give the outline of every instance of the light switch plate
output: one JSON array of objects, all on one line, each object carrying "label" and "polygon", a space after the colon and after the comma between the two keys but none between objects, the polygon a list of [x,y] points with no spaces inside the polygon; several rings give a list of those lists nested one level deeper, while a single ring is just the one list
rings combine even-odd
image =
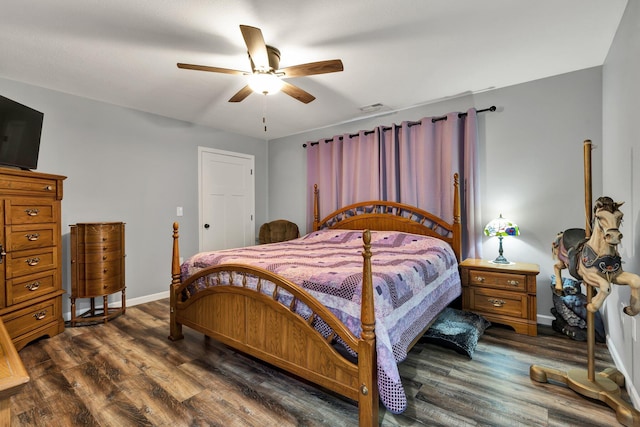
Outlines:
[{"label": "light switch plate", "polygon": [[176,215],[179,217],[183,216],[183,207],[179,206],[176,209]]}]

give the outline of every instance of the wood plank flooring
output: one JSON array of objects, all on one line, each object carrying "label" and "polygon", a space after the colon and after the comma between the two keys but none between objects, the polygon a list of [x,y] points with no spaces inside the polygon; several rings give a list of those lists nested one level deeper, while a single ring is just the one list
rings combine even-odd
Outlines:
[{"label": "wood plank flooring", "polygon": [[[20,354],[32,380],[11,402],[13,426],[300,426],[357,426],[357,408],[352,402],[325,392],[275,369],[231,350],[184,327],[185,339],[175,343],[168,340],[168,298],[128,308],[126,314],[106,324],[67,328],[63,334],[33,343],[22,350]],[[393,415],[381,407],[380,424],[386,426],[618,426],[614,412],[605,405],[582,397],[563,386],[537,383],[529,378],[529,365],[538,364],[563,370],[586,367],[586,344],[571,340],[545,327],[540,328],[538,337],[518,335],[508,328],[495,325],[489,328],[481,339],[472,360],[431,344],[419,343],[400,366],[410,406],[403,414]],[[596,344],[596,371],[614,366],[605,345]]]}]

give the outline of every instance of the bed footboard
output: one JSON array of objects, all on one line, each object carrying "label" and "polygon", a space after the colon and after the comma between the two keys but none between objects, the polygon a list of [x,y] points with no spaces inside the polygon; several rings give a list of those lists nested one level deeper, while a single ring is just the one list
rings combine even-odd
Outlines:
[{"label": "bed footboard", "polygon": [[[178,241],[178,224],[174,223],[173,239],[172,280],[170,292],[170,340],[183,339],[182,325],[192,328],[227,345],[347,397],[358,402],[360,426],[378,425],[378,412],[379,402],[374,328],[375,324],[371,268],[370,233],[366,230],[363,235],[364,246],[363,257],[362,334],[358,338],[324,306],[306,291],[293,283],[267,270],[236,264],[226,264],[205,268],[181,283]],[[335,349],[334,344],[339,339],[358,354],[357,363],[348,360]],[[316,329],[317,322],[325,322],[332,332],[326,336]],[[191,292],[197,282],[202,289]]]}]

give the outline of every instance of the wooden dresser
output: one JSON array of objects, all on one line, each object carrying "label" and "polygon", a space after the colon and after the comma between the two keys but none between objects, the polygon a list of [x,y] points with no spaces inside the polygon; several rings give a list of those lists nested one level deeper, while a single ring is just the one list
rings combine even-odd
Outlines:
[{"label": "wooden dresser", "polygon": [[0,168],[0,282],[2,286],[0,293],[0,315],[15,346],[19,350],[32,340],[44,336],[54,336],[64,330],[64,321],[62,317],[62,288],[61,265],[62,254],[61,231],[61,202],[63,194],[63,181],[66,177],[27,171]]},{"label": "wooden dresser", "polygon": [[509,325],[514,328],[516,332],[533,336],[537,336],[537,309],[536,294],[537,288],[536,277],[539,272],[539,266],[535,264],[522,263],[504,264],[495,264],[485,260],[475,259],[467,259],[460,263],[460,271],[463,290],[462,308],[479,314],[492,322]]},{"label": "wooden dresser", "polygon": [[[79,223],[71,226],[70,244],[71,248],[71,325],[74,326],[78,323],[85,323],[106,322],[117,315],[124,314],[126,309],[125,296],[125,224],[121,222],[106,222],[102,223]],[[79,315],[76,314],[76,298],[90,298],[90,309]],[[117,308],[108,308],[108,295],[121,291],[121,306]],[[95,297],[102,297],[102,309],[97,309],[95,303]]]}]

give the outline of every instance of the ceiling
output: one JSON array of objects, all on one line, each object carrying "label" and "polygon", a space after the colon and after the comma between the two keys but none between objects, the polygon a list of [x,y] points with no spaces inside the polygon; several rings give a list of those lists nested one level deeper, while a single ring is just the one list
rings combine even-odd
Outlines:
[{"label": "ceiling", "polygon": [[[626,5],[627,0],[548,0],[526,1],[500,0],[349,0],[107,0],[2,0],[0,19],[0,77],[262,139],[273,139],[361,118],[385,111],[400,110],[448,98],[511,85],[603,64]],[[251,70],[239,24],[261,28],[265,41],[281,50],[280,67],[331,59],[342,59],[344,72],[294,78],[287,80],[316,96],[316,100],[306,105],[282,93],[267,96],[254,93],[238,104],[227,101],[246,84],[244,76],[178,69],[176,63],[181,62],[243,70]],[[383,104],[380,111],[361,111],[364,106]],[[261,121],[266,116],[267,132]]]}]

